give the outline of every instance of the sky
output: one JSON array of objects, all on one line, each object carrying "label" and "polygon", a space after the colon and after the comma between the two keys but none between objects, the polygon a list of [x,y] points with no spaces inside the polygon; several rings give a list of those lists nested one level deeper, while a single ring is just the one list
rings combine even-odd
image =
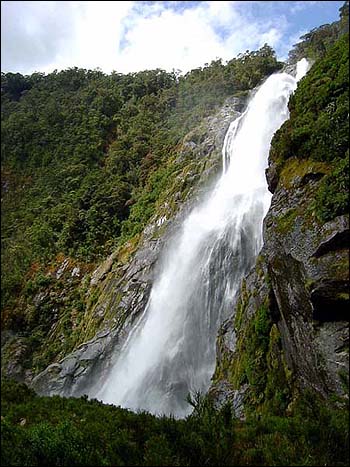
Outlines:
[{"label": "sky", "polygon": [[106,73],[113,72],[126,73],[159,68],[169,71],[178,70],[184,73],[219,58],[225,62],[248,50],[257,50],[267,42],[273,48],[280,60],[285,60],[292,45],[298,42],[299,37],[317,26],[339,20],[339,10],[344,1],[215,1],[14,1],[1,1],[1,71],[28,74],[35,72],[49,73],[53,71],[76,67],[88,69],[99,69]]}]

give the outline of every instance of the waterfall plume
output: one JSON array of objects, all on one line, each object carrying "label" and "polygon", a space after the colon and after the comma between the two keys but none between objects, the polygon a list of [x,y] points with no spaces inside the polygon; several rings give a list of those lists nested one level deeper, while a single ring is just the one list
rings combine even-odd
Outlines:
[{"label": "waterfall plume", "polygon": [[297,87],[297,82],[307,70],[307,62],[301,61],[298,65],[297,78],[283,72],[272,75],[262,84],[248,104],[244,113],[230,125],[225,138],[223,150],[223,174],[210,194],[188,214],[177,235],[171,241],[160,260],[160,273],[154,282],[149,300],[142,315],[133,328],[105,382],[95,396],[105,402],[117,404],[134,410],[144,409],[156,414],[173,414],[177,417],[183,417],[191,412],[191,407],[186,401],[187,394],[196,391],[207,392],[215,366],[215,341],[219,326],[232,310],[234,299],[243,278],[253,265],[263,243],[262,232],[263,220],[270,205],[271,197],[265,177],[271,139],[276,131],[288,117],[288,98]]}]

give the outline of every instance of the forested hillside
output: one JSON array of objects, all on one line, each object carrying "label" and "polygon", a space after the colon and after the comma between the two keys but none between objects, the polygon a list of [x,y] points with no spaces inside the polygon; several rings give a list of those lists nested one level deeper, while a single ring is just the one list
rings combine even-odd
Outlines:
[{"label": "forested hillside", "polygon": [[[259,83],[263,78],[281,67],[271,47],[265,46],[258,51],[243,54],[225,65],[218,61],[182,76],[160,70],[147,71],[125,75],[114,73],[106,75],[99,71],[71,69],[46,75],[36,73],[30,76],[8,73],[2,75],[2,269],[2,327],[33,336],[34,346],[49,329],[55,319],[42,309],[41,316],[34,316],[30,304],[39,287],[49,285],[50,279],[47,273],[67,256],[83,270],[91,271],[99,261],[119,246],[139,234],[154,211],[156,201],[169,183],[169,178],[181,168],[182,161],[175,162],[177,146],[185,134],[205,117],[217,110],[227,96],[247,91]],[[73,306],[79,314],[85,308],[78,292],[74,289],[66,298],[67,304],[59,303],[59,313],[64,314],[64,308]],[[68,334],[73,324],[67,322]]]},{"label": "forested hillside", "polygon": [[[49,74],[35,73],[27,77],[14,72],[2,74],[1,94],[2,278],[1,313],[2,337],[1,466],[174,465],[326,465],[345,466],[349,464],[348,389],[348,330],[342,325],[348,321],[348,294],[349,82],[348,0],[340,10],[340,20],[310,31],[290,52],[288,63],[280,63],[268,44],[256,51],[248,51],[224,64],[220,59],[184,75],[155,70],[124,74],[74,68]],[[143,236],[152,219],[163,219],[163,207],[169,203],[166,215],[175,216],[204,169],[213,141],[208,129],[232,101],[245,104],[251,90],[272,73],[284,67],[290,69],[305,55],[313,65],[289,101],[290,116],[273,138],[266,176],[273,199],[265,223],[263,252],[243,285],[231,315],[221,328],[217,340],[217,364],[209,395],[188,395],[194,412],[184,420],[133,412],[86,398],[41,397],[28,387],[39,373],[55,381],[58,362],[90,340],[106,325],[125,319],[118,308],[128,290],[142,303],[137,274],[143,265],[129,260],[142,246]],[[102,356],[87,347],[86,367]],[[235,409],[238,393],[246,412],[239,418]],[[162,223],[154,222],[158,230],[149,238],[158,240],[164,233]],[[63,382],[73,380],[68,368]],[[214,165],[208,176],[220,170]],[[135,274],[126,277],[127,266]],[[42,372],[52,363],[53,371]]]}]

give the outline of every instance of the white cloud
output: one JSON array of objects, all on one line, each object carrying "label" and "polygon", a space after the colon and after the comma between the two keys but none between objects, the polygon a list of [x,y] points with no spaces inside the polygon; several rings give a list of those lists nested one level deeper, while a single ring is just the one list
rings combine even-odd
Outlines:
[{"label": "white cloud", "polygon": [[57,2],[1,2],[1,58],[2,66],[12,71],[24,71],[28,69],[33,65],[41,67],[60,50],[65,49],[65,43],[72,40],[72,34],[74,27],[74,20],[67,10],[67,2],[62,2],[60,6],[60,14],[65,17],[65,21],[55,21],[56,16]]},{"label": "white cloud", "polygon": [[5,71],[19,71],[26,74],[35,71],[49,72],[55,69],[62,69],[75,66],[92,69],[99,67],[107,73],[114,70],[122,73],[147,69],[160,68],[168,70],[179,69],[184,72],[208,63],[217,58],[228,60],[248,49],[254,51],[266,42],[274,48],[281,45],[288,24],[285,16],[271,17],[267,20],[254,16],[254,2],[215,1],[193,2],[187,6],[184,2],[154,2],[148,3],[127,1],[43,2],[2,2],[2,64]]},{"label": "white cloud", "polygon": [[117,65],[121,71],[136,71],[142,69],[163,68],[167,69],[178,68],[185,71],[204,64],[209,58],[223,55],[224,49],[219,39],[211,27],[208,21],[204,20],[202,8],[186,10],[181,14],[168,10],[163,10],[158,16],[147,18],[137,17],[127,33],[126,38],[128,45],[119,53]]},{"label": "white cloud", "polygon": [[306,9],[320,2],[314,1],[294,1],[292,7],[291,5],[290,11],[292,14],[297,13]]},{"label": "white cloud", "polygon": [[118,70],[125,71],[136,71],[141,69],[162,68],[169,70],[173,68],[187,71],[210,62],[219,57],[227,61],[243,51],[256,49],[267,42],[272,46],[278,45],[281,40],[287,22],[283,17],[276,28],[272,21],[265,22],[253,21],[240,13],[237,7],[242,2],[226,2],[212,1],[199,3],[196,7],[182,11],[160,9],[158,4],[157,15],[151,15],[146,18],[136,15],[128,19],[128,26],[126,37],[127,46],[120,51],[118,58]]},{"label": "white cloud", "polygon": [[75,19],[74,38],[67,48],[63,49],[61,53],[56,57],[54,61],[46,66],[47,72],[55,68],[61,69],[74,66],[91,69],[100,68],[106,72],[110,72],[116,68],[116,64],[119,48],[119,43],[123,28],[123,20],[131,10],[134,2],[128,1],[119,1],[115,2],[103,1],[98,2],[70,2],[71,12]]},{"label": "white cloud", "polygon": [[122,22],[131,10],[134,2],[128,1],[101,1],[97,2],[91,1],[80,2],[72,1],[47,1],[43,2],[29,1],[8,1],[1,4],[2,13],[1,18],[1,52],[3,69],[11,71],[19,71],[23,73],[37,71],[48,71],[76,66],[86,68],[100,68],[107,72],[115,68],[123,26]]}]

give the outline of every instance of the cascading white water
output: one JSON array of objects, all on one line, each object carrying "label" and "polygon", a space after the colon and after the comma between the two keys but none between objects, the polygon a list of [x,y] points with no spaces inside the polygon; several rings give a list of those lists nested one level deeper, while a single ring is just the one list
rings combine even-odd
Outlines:
[{"label": "cascading white water", "polygon": [[161,262],[161,271],[153,286],[147,306],[122,349],[110,374],[101,389],[95,396],[107,403],[112,403],[136,410],[144,409],[157,414],[173,414],[177,417],[183,417],[191,412],[191,407],[186,401],[187,393],[196,391],[207,392],[215,366],[215,342],[219,324],[233,311],[234,299],[242,279],[253,265],[256,257],[262,246],[262,224],[271,200],[265,177],[269,148],[273,134],[289,116],[287,104],[290,95],[296,88],[297,82],[307,70],[307,60],[298,62],[297,78],[281,73],[270,76],[254,95],[243,115],[232,123],[226,135],[223,150],[223,173],[213,190],[202,204],[193,209],[185,220],[179,233],[167,247]]}]

